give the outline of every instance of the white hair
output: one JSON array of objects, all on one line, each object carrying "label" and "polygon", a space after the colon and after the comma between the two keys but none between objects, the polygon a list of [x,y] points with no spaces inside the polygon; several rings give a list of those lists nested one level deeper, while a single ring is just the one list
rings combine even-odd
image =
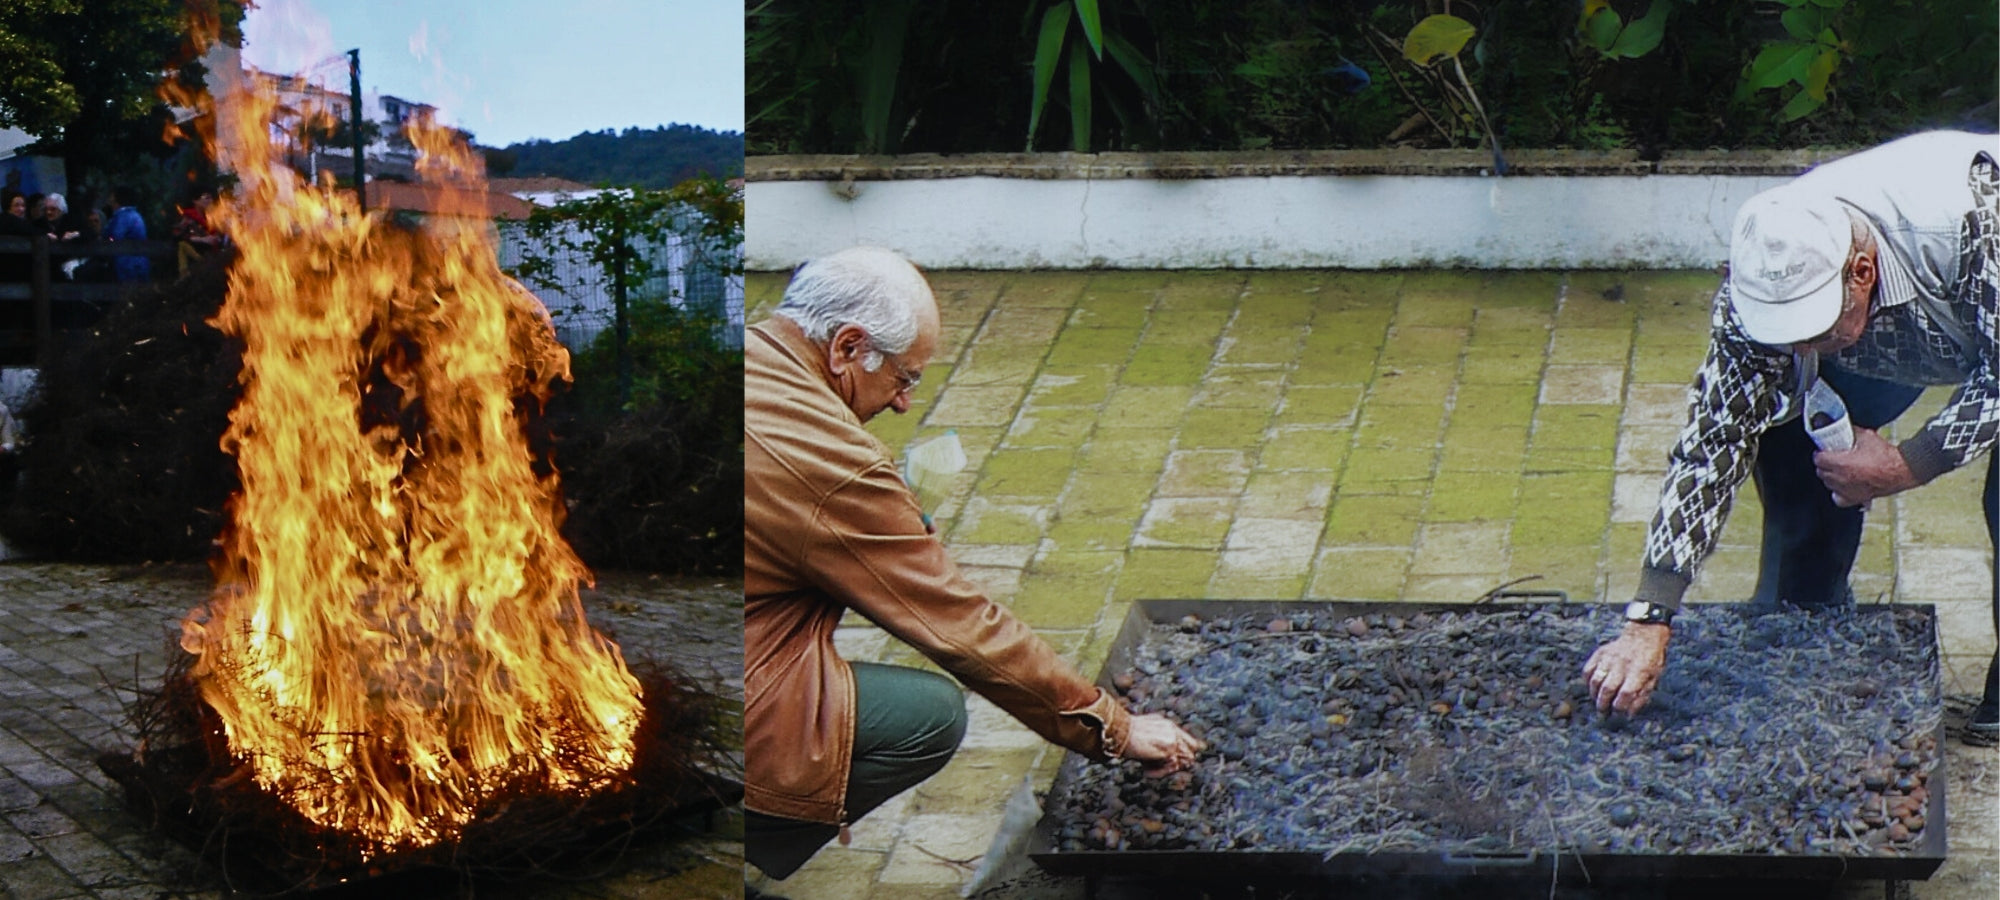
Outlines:
[{"label": "white hair", "polygon": [[53,208],[60,214],[66,214],[68,210],[65,199],[61,193],[50,193],[45,198],[45,205]]},{"label": "white hair", "polygon": [[[808,338],[824,345],[842,326],[852,324],[866,331],[876,349],[897,355],[908,350],[918,335],[918,305],[931,297],[930,289],[916,267],[891,250],[866,246],[849,248],[803,263],[795,272],[775,312],[796,322]],[[864,368],[873,372],[880,364],[880,358],[871,353],[872,360],[864,361]]]}]

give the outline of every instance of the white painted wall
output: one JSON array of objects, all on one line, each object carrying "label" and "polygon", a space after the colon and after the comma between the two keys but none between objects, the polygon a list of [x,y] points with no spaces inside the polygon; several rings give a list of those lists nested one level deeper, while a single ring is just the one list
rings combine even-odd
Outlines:
[{"label": "white painted wall", "polygon": [[893,248],[927,268],[1378,268],[1423,267],[1528,268],[1706,268],[1726,259],[1727,233],[1737,207],[1755,193],[1789,180],[1780,176],[1701,175],[1528,177],[1312,175],[1186,179],[1028,179],[985,177],[845,182],[754,180],[747,183],[746,261],[752,270],[781,270],[842,247],[866,243]]}]

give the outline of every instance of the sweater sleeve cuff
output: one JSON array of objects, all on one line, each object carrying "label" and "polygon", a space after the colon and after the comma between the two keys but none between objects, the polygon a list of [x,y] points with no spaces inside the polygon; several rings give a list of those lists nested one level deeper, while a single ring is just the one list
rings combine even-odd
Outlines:
[{"label": "sweater sleeve cuff", "polygon": [[1682,598],[1691,581],[1689,577],[1669,570],[1647,567],[1642,569],[1639,585],[1634,599],[1654,603],[1678,610],[1682,604]]},{"label": "sweater sleeve cuff", "polygon": [[1062,711],[1061,716],[1078,718],[1093,726],[1097,747],[1073,747],[1076,751],[1101,761],[1122,759],[1129,741],[1130,716],[1116,697],[1099,687],[1094,701],[1084,707]]},{"label": "sweater sleeve cuff", "polygon": [[1925,484],[1954,467],[1954,461],[1944,448],[1942,434],[1935,429],[1925,428],[1900,444],[1898,448],[1917,484]]}]

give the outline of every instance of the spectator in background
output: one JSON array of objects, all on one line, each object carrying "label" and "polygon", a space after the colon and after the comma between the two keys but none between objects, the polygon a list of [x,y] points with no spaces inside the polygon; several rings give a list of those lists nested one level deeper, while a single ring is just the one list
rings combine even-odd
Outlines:
[{"label": "spectator in background", "polygon": [[61,193],[50,193],[45,199],[43,207],[43,215],[39,223],[41,230],[55,240],[62,241],[74,241],[81,233],[70,225],[67,202]]},{"label": "spectator in background", "polygon": [[178,219],[172,231],[177,240],[177,274],[184,276],[192,264],[201,257],[220,248],[225,240],[210,227],[208,213],[216,198],[213,191],[204,189],[199,192],[190,204],[177,208]]},{"label": "spectator in background", "polygon": [[[39,232],[26,219],[27,198],[18,192],[6,191],[0,196],[0,230],[0,238],[31,238]],[[0,250],[0,283],[22,283],[29,280],[31,258],[27,253]]]},{"label": "spectator in background", "polygon": [[[102,234],[107,241],[137,240],[144,241],[148,236],[145,224],[135,205],[135,195],[131,187],[117,186],[112,191],[114,211]],[[122,255],[114,258],[113,267],[116,280],[120,282],[134,282],[147,280],[151,275],[150,259],[141,255]]]}]

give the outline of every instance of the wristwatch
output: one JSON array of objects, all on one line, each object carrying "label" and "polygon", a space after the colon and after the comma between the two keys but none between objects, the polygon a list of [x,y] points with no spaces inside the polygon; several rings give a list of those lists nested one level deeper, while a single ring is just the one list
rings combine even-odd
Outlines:
[{"label": "wristwatch", "polygon": [[1675,610],[1667,606],[1643,600],[1633,600],[1627,606],[1624,614],[1628,622],[1639,624],[1653,624],[1670,626]]}]

